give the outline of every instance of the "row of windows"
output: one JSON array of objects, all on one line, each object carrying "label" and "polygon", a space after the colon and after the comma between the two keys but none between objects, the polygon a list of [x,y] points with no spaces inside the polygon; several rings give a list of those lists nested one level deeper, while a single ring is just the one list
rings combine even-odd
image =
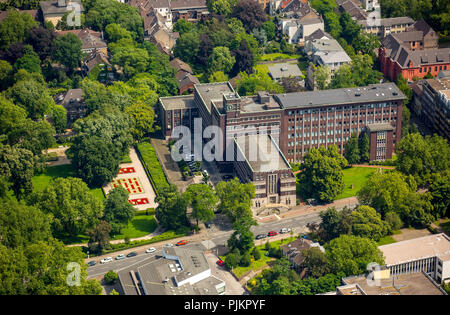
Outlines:
[{"label": "row of windows", "polygon": [[328,111],[329,112],[354,110],[359,110],[357,109],[363,110],[368,109],[388,107],[393,106],[397,106],[397,102],[384,102],[380,103],[369,104],[357,105],[352,105],[331,107],[327,107],[321,108],[300,110],[288,111],[288,116],[295,115],[312,114],[316,114],[320,112],[323,113]]},{"label": "row of windows", "polygon": [[[420,73],[424,72],[422,73],[430,72],[432,71],[432,67],[423,67],[422,69],[422,66],[419,70]],[[447,70],[447,66],[445,65],[443,66],[439,66],[439,70]],[[439,71],[438,70],[438,66],[435,66],[434,69],[435,72]]]}]

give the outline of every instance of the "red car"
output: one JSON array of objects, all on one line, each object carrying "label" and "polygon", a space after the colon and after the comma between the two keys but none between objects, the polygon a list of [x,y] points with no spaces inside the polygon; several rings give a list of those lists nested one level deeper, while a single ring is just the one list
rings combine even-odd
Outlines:
[{"label": "red car", "polygon": [[219,261],[218,259],[216,263],[220,266],[224,266],[224,260],[223,262],[220,258]]},{"label": "red car", "polygon": [[186,240],[182,240],[178,242],[175,244],[178,246],[186,245],[188,242]]},{"label": "red car", "polygon": [[268,235],[269,237],[278,235],[279,234],[275,231],[271,231],[267,233],[269,234]]}]

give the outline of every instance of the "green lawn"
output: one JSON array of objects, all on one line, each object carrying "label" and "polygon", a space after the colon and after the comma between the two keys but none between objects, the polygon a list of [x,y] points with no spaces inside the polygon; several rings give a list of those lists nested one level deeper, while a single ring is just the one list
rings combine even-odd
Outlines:
[{"label": "green lawn", "polygon": [[[49,184],[51,179],[59,177],[67,178],[68,177],[78,177],[75,169],[70,163],[65,165],[61,165],[49,167],[41,174],[37,175],[32,178],[34,189],[34,191],[43,191]],[[103,201],[105,198],[103,192],[101,188],[95,188],[90,190],[99,200]]]},{"label": "green lawn", "polygon": [[270,65],[264,64],[258,64],[260,65],[255,65],[254,68],[255,72],[268,74],[269,72],[268,66]]},{"label": "green lawn", "polygon": [[389,235],[386,236],[380,239],[377,243],[378,247],[379,246],[385,245],[397,242],[393,239],[393,237]]},{"label": "green lawn", "polygon": [[[344,182],[345,186],[343,192],[336,197],[335,200],[346,198],[348,197],[355,196],[362,186],[367,180],[376,170],[375,168],[351,167],[352,168],[347,168],[343,170],[344,176]],[[350,187],[353,183],[353,189]]]},{"label": "green lawn", "polygon": [[149,234],[153,232],[157,227],[157,223],[153,215],[136,215],[129,223],[127,228],[123,229],[122,230],[120,235],[116,235],[112,240],[123,239],[128,236],[130,239],[135,238],[141,237]]},{"label": "green lawn", "polygon": [[450,218],[444,218],[434,222],[435,224],[444,230],[446,234],[450,236]]},{"label": "green lawn", "polygon": [[297,59],[301,56],[297,55],[291,55],[279,53],[272,53],[270,54],[266,54],[261,56],[261,61],[269,61],[285,59]]}]

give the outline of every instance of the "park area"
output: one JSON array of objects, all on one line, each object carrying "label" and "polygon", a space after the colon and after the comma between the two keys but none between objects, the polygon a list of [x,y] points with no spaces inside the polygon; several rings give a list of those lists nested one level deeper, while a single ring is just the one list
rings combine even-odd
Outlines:
[{"label": "park area", "polygon": [[343,169],[344,178],[344,182],[345,186],[343,192],[338,195],[335,199],[336,200],[342,199],[354,196],[356,196],[358,192],[370,176],[377,170],[376,168],[356,167],[349,168]]},{"label": "park area", "polygon": [[[76,169],[70,164],[65,164],[63,165],[51,166],[46,169],[42,174],[37,175],[32,178],[33,185],[34,187],[34,191],[39,192],[44,190],[49,184],[51,180],[60,177],[64,178],[71,177],[78,177],[76,173]],[[101,188],[93,188],[95,189],[90,189],[91,193],[95,196],[102,202],[105,198],[104,194]]]}]

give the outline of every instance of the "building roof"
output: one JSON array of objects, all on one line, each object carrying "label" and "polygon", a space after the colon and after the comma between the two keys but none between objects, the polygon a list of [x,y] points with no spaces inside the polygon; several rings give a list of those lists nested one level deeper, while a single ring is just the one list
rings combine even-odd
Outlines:
[{"label": "building roof", "polygon": [[317,52],[314,55],[322,60],[322,63],[327,65],[337,63],[350,63],[352,60],[344,50],[341,51]]},{"label": "building roof", "polygon": [[173,33],[169,31],[164,28],[161,28],[153,34],[152,39],[160,49],[162,49],[166,54],[170,54],[174,46],[175,46],[176,40],[178,33]]},{"label": "building roof", "polygon": [[326,38],[331,39],[332,37],[331,35],[321,29],[318,29],[315,31],[310,35],[305,37],[305,41],[314,40],[324,39]]},{"label": "building roof", "polygon": [[294,263],[298,265],[302,264],[305,258],[302,253],[303,250],[311,249],[313,242],[311,241],[303,238],[299,238],[288,244],[281,246],[282,254],[287,256],[290,262]]},{"label": "building roof", "polygon": [[[176,248],[163,248],[160,255],[156,255],[125,268],[118,273],[121,286],[125,295],[134,295],[138,294],[138,290],[142,289],[141,293],[147,295],[188,295],[207,294],[218,295],[216,287],[223,284],[223,281],[215,277],[211,276],[210,268],[203,252],[197,250]],[[131,274],[135,274],[141,286],[137,286]]]},{"label": "building roof", "polygon": [[340,105],[373,102],[379,102],[397,100],[403,100],[406,98],[394,83],[384,83],[382,84],[373,84],[366,87],[348,88],[303,92],[299,92],[284,94],[278,94],[274,96],[283,108],[293,108],[319,106]]},{"label": "building roof", "polygon": [[190,95],[186,96],[180,96],[160,97],[159,99],[162,106],[165,110],[176,110],[181,109],[196,108],[193,95]]},{"label": "building roof", "polygon": [[229,82],[220,82],[218,83],[213,83],[197,84],[194,86],[199,95],[209,111],[211,111],[211,101],[213,101],[218,110],[221,111],[223,108],[222,100],[223,102],[223,94],[236,93]]},{"label": "building roof", "polygon": [[62,16],[68,12],[67,9],[67,5],[73,2],[74,3],[78,3],[80,7],[82,13],[84,12],[84,8],[81,2],[81,0],[73,0],[67,1],[66,0],[65,5],[59,5],[59,3],[64,3],[64,1],[55,0],[53,1],[40,1],[40,6],[42,13],[43,11],[44,16],[52,15],[53,16]]},{"label": "building roof", "polygon": [[182,70],[183,71],[193,74],[193,72],[190,66],[189,65],[178,58],[174,58],[171,62],[170,60],[170,65],[178,71]]},{"label": "building roof", "polygon": [[269,72],[272,78],[275,79],[280,79],[286,77],[298,77],[302,76],[302,73],[299,68],[297,64],[287,63],[278,63],[271,66],[268,66]]},{"label": "building roof", "polygon": [[98,49],[107,48],[107,44],[105,40],[104,41],[102,32],[93,31],[93,30],[86,28],[87,29],[75,30],[58,31],[57,34],[59,36],[65,35],[69,33],[75,34],[81,41],[82,43],[82,49]]},{"label": "building roof", "polygon": [[253,172],[257,173],[264,172],[271,172],[279,170],[287,170],[291,168],[284,156],[270,135],[255,135],[239,136],[234,140],[239,150],[237,154],[238,161],[241,160],[245,160],[251,168]]},{"label": "building roof", "polygon": [[200,82],[198,78],[194,76],[190,73],[185,73],[187,72],[180,71],[176,76],[177,80],[180,90],[183,90],[185,87],[197,84],[200,84]]},{"label": "building roof", "polygon": [[111,66],[111,65],[107,57],[104,53],[100,51],[94,50],[86,57],[83,63],[84,63],[89,73],[96,65],[101,64],[105,64],[109,66]]},{"label": "building roof", "polygon": [[173,10],[192,9],[199,8],[205,8],[207,7],[206,2],[206,0],[170,0],[170,8]]},{"label": "building roof", "polygon": [[[347,295],[447,295],[433,280],[423,273],[414,273],[412,274],[406,274],[384,279],[368,282],[367,276],[362,276],[350,277],[342,279],[345,285],[337,288],[338,294]],[[379,285],[375,284],[378,281]]]},{"label": "building roof", "polygon": [[403,241],[381,246],[378,247],[382,251],[385,258],[385,262],[387,266],[403,263],[425,258],[431,257],[448,255],[450,252],[450,238],[443,233],[439,234],[435,234],[423,237]]},{"label": "building roof", "polygon": [[422,32],[423,36],[424,36],[431,32],[434,33],[436,33],[422,17],[421,19],[417,21],[410,27],[412,31],[413,30],[414,30]]}]

